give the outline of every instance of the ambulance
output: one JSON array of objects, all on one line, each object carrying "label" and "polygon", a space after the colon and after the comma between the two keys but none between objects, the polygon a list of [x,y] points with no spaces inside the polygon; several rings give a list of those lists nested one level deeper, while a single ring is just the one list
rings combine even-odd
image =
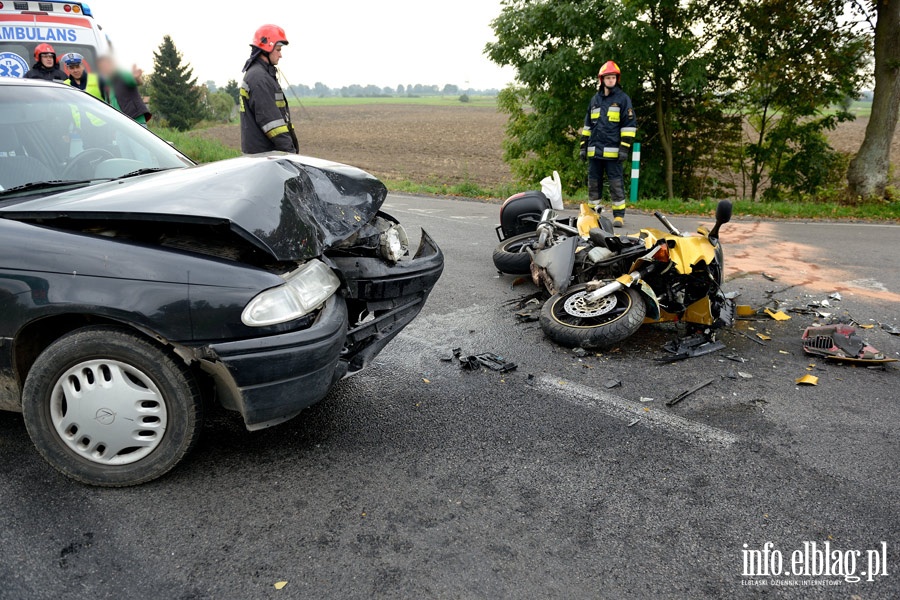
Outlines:
[{"label": "ambulance", "polygon": [[35,62],[34,51],[39,44],[48,43],[53,47],[58,58],[69,51],[83,55],[88,71],[95,71],[97,58],[111,54],[108,38],[94,18],[88,5],[83,2],[50,2],[27,0],[0,0],[0,77],[22,78]]}]

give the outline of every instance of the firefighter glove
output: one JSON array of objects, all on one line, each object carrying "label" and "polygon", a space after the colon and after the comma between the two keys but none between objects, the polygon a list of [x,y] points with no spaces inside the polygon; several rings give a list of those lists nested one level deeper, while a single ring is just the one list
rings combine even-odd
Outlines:
[{"label": "firefighter glove", "polygon": [[618,153],[618,159],[623,162],[628,160],[629,156],[629,154],[628,149],[624,147],[620,147]]},{"label": "firefighter glove", "polygon": [[585,148],[581,148],[580,151],[579,156],[580,160],[585,161],[587,160],[587,149]]}]

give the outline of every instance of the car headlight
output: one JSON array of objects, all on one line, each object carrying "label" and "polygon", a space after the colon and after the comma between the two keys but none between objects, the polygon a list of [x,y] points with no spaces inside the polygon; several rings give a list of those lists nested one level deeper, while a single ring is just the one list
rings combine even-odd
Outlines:
[{"label": "car headlight", "polygon": [[286,283],[262,292],[253,298],[243,310],[241,318],[243,323],[248,326],[264,326],[286,322],[306,315],[322,304],[337,291],[341,282],[331,269],[319,260],[313,259],[284,277]]},{"label": "car headlight", "polygon": [[398,224],[393,224],[381,234],[380,245],[381,253],[389,262],[396,262],[408,252],[409,242],[408,236],[402,226]]}]

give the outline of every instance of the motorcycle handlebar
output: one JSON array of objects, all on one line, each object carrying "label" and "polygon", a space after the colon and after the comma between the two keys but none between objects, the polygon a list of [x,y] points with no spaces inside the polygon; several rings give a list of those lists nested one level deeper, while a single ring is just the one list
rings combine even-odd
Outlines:
[{"label": "motorcycle handlebar", "polygon": [[658,220],[660,220],[662,223],[672,234],[680,236],[681,234],[679,230],[673,226],[665,216],[659,211],[655,211],[654,214]]}]

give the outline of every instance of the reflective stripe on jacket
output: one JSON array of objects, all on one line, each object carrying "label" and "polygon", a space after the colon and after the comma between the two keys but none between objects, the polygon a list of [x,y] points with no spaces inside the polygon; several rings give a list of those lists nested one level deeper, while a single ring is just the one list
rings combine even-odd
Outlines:
[{"label": "reflective stripe on jacket", "polygon": [[618,159],[620,149],[630,150],[635,138],[636,130],[636,120],[630,97],[617,85],[611,89],[609,94],[604,96],[601,91],[594,95],[590,102],[582,130],[581,147],[587,149],[587,158],[608,159]]},{"label": "reflective stripe on jacket", "polygon": [[298,150],[289,110],[283,91],[277,81],[275,67],[257,58],[246,71],[240,89],[240,100],[241,140],[242,152],[248,154],[278,150],[296,153]]}]

